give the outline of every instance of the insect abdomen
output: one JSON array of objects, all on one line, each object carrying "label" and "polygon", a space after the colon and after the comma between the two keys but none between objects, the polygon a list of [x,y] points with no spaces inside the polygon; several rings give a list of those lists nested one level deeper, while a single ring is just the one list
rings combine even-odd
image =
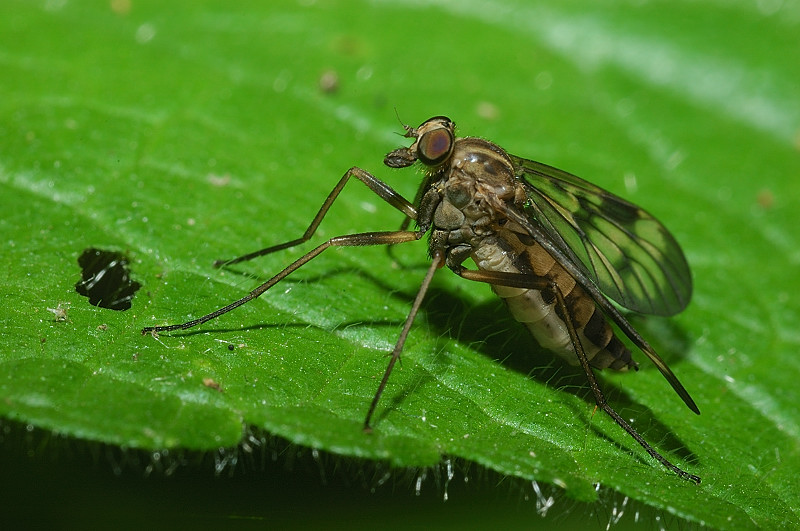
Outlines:
[{"label": "insect abdomen", "polygon": [[[616,370],[625,370],[638,367],[628,348],[616,337],[605,317],[592,300],[574,280],[542,247],[526,238],[525,243],[520,242],[516,233],[509,232],[489,238],[473,251],[473,258],[479,269],[486,270],[528,274],[553,281],[561,290],[572,321],[591,366],[601,369],[609,367]],[[564,318],[557,309],[555,294],[546,290],[514,288],[492,285],[493,291],[504,300],[514,318],[526,326],[541,346],[557,354],[573,365],[579,364]]]}]

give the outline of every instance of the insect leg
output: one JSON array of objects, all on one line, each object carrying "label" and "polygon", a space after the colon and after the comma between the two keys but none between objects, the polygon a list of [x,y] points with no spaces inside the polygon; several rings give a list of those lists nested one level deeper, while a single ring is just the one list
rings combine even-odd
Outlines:
[{"label": "insect leg", "polygon": [[346,235],[332,238],[307,253],[274,276],[256,288],[247,295],[228,305],[201,317],[184,323],[172,325],[148,327],[142,329],[142,334],[187,329],[204,323],[230,311],[258,297],[279,282],[330,247],[345,246],[389,245],[419,240],[425,233],[420,231],[390,231],[386,232],[371,232]]},{"label": "insect leg", "polygon": [[663,359],[657,353],[652,347],[634,328],[615,306],[606,299],[602,297],[600,302],[596,297],[594,302],[599,302],[599,306],[604,313],[613,320],[626,335],[651,361],[655,365],[675,391],[689,408],[696,414],[700,414],[700,410],[687,391]]},{"label": "insect leg", "polygon": [[[324,201],[320,209],[303,235],[299,238],[253,252],[244,255],[230,260],[218,260],[214,262],[214,267],[219,267],[225,265],[231,265],[299,245],[310,239],[350,178],[355,177],[371,189],[375,194],[395,208],[405,214],[406,218],[416,219],[417,213],[413,205],[388,185],[365,170],[357,167],[351,167],[342,177]],[[409,225],[405,224],[399,232],[404,232]]]},{"label": "insect leg", "polygon": [[[425,194],[430,188],[432,179],[432,175],[427,175],[421,183],[415,195],[413,203],[415,205],[420,205]],[[399,228],[402,231],[407,230],[411,222],[418,218],[414,216],[405,215],[403,220]],[[391,259],[396,261],[393,251],[393,246],[387,246],[387,253]]]},{"label": "insect leg", "polygon": [[506,208],[503,212],[526,228],[538,243],[565,269],[592,298],[601,310],[618,325],[623,332],[654,364],[688,407],[696,414],[700,414],[699,408],[679,380],[663,360],[620,312],[587,277],[575,264],[576,262],[568,256],[537,226],[531,223],[517,212]]},{"label": "insect leg", "polygon": [[491,284],[530,289],[549,289],[554,293],[580,364],[586,375],[595,398],[597,406],[604,411],[622,428],[642,446],[648,454],[682,478],[699,484],[701,480],[698,476],[689,473],[676,466],[658,452],[627,422],[608,404],[594,373],[590,366],[565,302],[563,294],[557,284],[544,278],[516,273],[497,272],[491,271],[469,270],[461,266],[454,266],[453,271],[463,278]]},{"label": "insect leg", "polygon": [[442,251],[435,251],[432,262],[416,296],[399,337],[393,350],[389,363],[376,392],[374,396],[364,422],[364,431],[371,432],[370,421],[382,394],[387,384],[390,375],[395,365],[401,354],[412,324],[430,285],[435,272],[444,264],[444,255]]}]

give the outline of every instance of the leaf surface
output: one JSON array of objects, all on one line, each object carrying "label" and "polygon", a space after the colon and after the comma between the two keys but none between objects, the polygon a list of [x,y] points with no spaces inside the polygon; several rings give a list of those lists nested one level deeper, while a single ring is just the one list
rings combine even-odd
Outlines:
[{"label": "leaf surface", "polygon": [[[447,455],[474,461],[505,474],[557,484],[575,499],[594,500],[599,483],[659,509],[718,528],[797,526],[800,431],[797,348],[799,195],[798,4],[789,2],[771,12],[747,3],[509,2],[383,2],[232,6],[222,2],[34,3],[11,0],[0,7],[0,183],[1,285],[0,415],[78,437],[133,447],[210,449],[237,444],[249,424],[303,445],[413,467],[431,466]],[[394,110],[411,125],[445,113],[467,134],[489,138],[515,154],[561,167],[647,208],[673,231],[693,268],[695,290],[691,306],[676,318],[635,321],[686,386],[704,414],[691,415],[652,366],[634,374],[601,375],[613,406],[665,454],[704,479],[699,488],[669,475],[594,407],[580,374],[541,352],[485,286],[471,285],[443,271],[438,275],[376,414],[374,434],[362,434],[361,423],[426,267],[424,241],[395,249],[349,249],[329,251],[257,300],[193,332],[141,337],[142,326],[182,322],[239,298],[303,253],[294,249],[225,270],[214,270],[211,263],[300,236],[338,178],[353,164],[371,171],[411,198],[422,175],[380,167],[383,154],[403,144]],[[73,289],[80,276],[76,258],[88,246],[123,251],[131,258],[134,278],[144,285],[126,313],[93,307]],[[395,229],[403,217],[355,182],[334,206],[314,241],[357,231]],[[67,307],[67,321],[56,321],[52,310]]]}]

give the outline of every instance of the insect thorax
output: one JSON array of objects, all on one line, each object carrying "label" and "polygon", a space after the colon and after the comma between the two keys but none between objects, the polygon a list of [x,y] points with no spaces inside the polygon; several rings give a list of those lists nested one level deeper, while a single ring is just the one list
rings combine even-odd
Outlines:
[{"label": "insect thorax", "polygon": [[[580,340],[590,362],[595,367],[622,370],[636,366],[627,347],[616,338],[609,324],[594,302],[558,262],[521,227],[506,217],[506,209],[520,209],[524,199],[524,190],[515,178],[513,165],[503,150],[490,142],[474,138],[458,139],[448,166],[440,170],[440,179],[434,179],[429,190],[424,194],[420,207],[420,223],[431,227],[430,251],[443,250],[449,267],[457,266],[470,256],[480,270],[523,274],[546,279],[557,285],[563,295]],[[493,291],[504,300],[515,319],[525,324],[540,345],[576,365],[578,361],[566,324],[556,310],[555,295],[551,289],[526,289],[492,285]]]},{"label": "insect thorax", "polygon": [[514,176],[513,166],[503,150],[490,142],[475,138],[462,138],[457,140],[451,157],[445,167],[440,170],[440,178],[432,183],[430,189],[423,197],[420,209],[420,224],[429,223],[432,229],[431,250],[440,249],[447,253],[460,252],[456,248],[474,248],[480,246],[483,239],[495,233],[506,221],[502,206],[506,202],[514,202],[518,185]]}]

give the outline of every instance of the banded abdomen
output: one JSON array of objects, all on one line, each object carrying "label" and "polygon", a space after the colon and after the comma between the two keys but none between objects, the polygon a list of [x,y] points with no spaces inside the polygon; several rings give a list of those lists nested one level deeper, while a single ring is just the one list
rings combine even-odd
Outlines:
[{"label": "banded abdomen", "polygon": [[[472,257],[479,269],[533,275],[553,281],[561,290],[570,316],[589,362],[594,367],[601,369],[609,367],[615,370],[637,369],[638,365],[631,357],[631,352],[615,335],[607,320],[592,299],[544,248],[539,245],[526,233],[505,229],[485,238],[480,245],[473,247]],[[492,285],[493,291],[504,300],[515,319],[526,326],[541,346],[557,354],[574,366],[579,362],[554,293],[547,289],[543,290],[526,289]]]}]

